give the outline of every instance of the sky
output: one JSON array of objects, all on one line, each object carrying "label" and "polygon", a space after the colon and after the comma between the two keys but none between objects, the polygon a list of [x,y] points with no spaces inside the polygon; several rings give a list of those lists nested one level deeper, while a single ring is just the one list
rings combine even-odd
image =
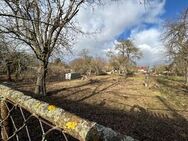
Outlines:
[{"label": "sky", "polygon": [[81,8],[76,17],[79,24],[79,28],[86,33],[91,33],[87,35],[77,35],[76,42],[72,51],[77,53],[83,49],[88,49],[91,55],[95,56],[106,57],[106,53],[110,50],[114,51],[114,47],[118,40],[127,39],[131,39],[137,48],[138,48],[142,51],[143,55],[141,59],[137,61],[138,65],[145,66],[150,66],[159,64],[166,63],[166,55],[165,48],[162,41],[161,41],[164,30],[163,26],[166,20],[172,20],[176,18],[185,8],[188,8],[188,0],[152,0],[146,4],[141,4],[139,0],[121,0],[118,2],[108,0],[107,4],[102,5],[104,6],[94,5],[89,7],[85,6]]}]

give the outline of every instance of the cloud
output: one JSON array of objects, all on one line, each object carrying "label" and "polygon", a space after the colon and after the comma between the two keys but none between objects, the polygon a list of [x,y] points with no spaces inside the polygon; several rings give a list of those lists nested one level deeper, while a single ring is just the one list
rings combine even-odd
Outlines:
[{"label": "cloud", "polygon": [[136,32],[133,30],[130,36],[130,37],[133,41],[136,46],[141,50],[143,54],[143,58],[137,62],[139,63],[137,64],[144,65],[153,65],[163,63],[165,62],[165,49],[162,41],[161,40],[161,35],[162,31],[160,29],[154,28],[149,28],[151,29],[147,29],[140,31],[136,31]]},{"label": "cloud", "polygon": [[78,34],[77,41],[77,42],[74,47],[74,52],[77,52],[82,49],[85,48],[89,49],[92,54],[95,55],[105,56],[105,51],[109,48],[111,48],[115,45],[113,44],[116,39],[116,37],[122,33],[122,32],[126,32],[128,30],[135,29],[136,26],[139,26],[145,24],[158,24],[161,22],[160,15],[163,14],[165,1],[158,0],[152,1],[148,4],[144,5],[139,3],[139,0],[120,0],[120,2],[110,1],[106,4],[102,6],[96,5],[92,7],[84,6],[86,7],[81,8],[76,18],[79,23],[81,30],[92,33],[92,32],[96,32],[96,34],[87,36],[79,35]]}]

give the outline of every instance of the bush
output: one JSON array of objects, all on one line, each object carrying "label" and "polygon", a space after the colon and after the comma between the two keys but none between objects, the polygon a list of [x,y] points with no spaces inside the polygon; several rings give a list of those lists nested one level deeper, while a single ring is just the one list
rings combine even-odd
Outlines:
[{"label": "bush", "polygon": [[128,71],[127,74],[127,76],[133,77],[135,74],[135,72],[133,71]]}]

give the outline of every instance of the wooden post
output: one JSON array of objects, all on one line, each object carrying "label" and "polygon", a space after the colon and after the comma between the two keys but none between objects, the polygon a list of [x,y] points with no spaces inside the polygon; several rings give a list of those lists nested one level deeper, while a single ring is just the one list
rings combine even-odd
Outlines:
[{"label": "wooden post", "polygon": [[1,135],[2,141],[7,141],[8,140],[9,130],[9,118],[7,118],[8,116],[8,110],[6,106],[5,101],[4,99],[1,99],[0,104],[0,109],[1,121],[4,121],[2,122],[1,123]]}]

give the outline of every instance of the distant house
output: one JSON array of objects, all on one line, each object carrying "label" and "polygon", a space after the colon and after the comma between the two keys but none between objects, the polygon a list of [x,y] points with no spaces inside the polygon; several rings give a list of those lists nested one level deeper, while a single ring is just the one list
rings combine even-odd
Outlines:
[{"label": "distant house", "polygon": [[81,74],[76,72],[72,72],[70,73],[66,73],[65,76],[66,81],[67,80],[71,80],[81,78]]},{"label": "distant house", "polygon": [[142,66],[138,67],[137,66],[137,71],[141,73],[147,73],[147,69],[149,68]]}]

